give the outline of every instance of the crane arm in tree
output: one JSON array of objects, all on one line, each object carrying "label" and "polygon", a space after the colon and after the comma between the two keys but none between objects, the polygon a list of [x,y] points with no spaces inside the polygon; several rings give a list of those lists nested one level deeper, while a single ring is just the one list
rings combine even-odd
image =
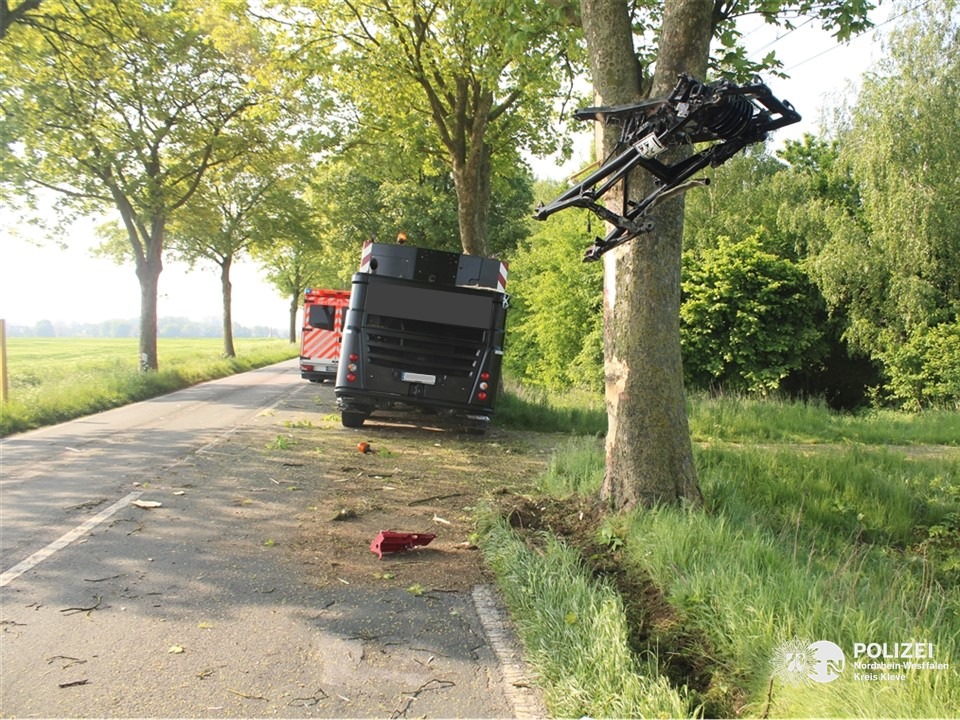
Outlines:
[{"label": "crane arm in tree", "polygon": [[[620,137],[613,151],[597,170],[549,204],[538,207],[535,217],[540,220],[569,207],[586,208],[614,226],[605,238],[597,238],[585,253],[584,261],[594,261],[607,251],[653,229],[653,223],[647,214],[660,202],[694,187],[707,184],[709,180],[692,177],[707,166],[719,166],[750,144],[764,141],[771,131],[799,121],[801,117],[786,100],[778,100],[758,77],[742,86],[724,79],[708,83],[700,82],[684,73],[668,96],[623,106],[585,108],[574,113],[578,120],[593,120],[620,127]],[[602,205],[602,197],[638,165],[656,177],[656,188],[640,201],[628,202],[622,215]],[[669,149],[689,145],[693,151],[673,164],[660,159]]]}]

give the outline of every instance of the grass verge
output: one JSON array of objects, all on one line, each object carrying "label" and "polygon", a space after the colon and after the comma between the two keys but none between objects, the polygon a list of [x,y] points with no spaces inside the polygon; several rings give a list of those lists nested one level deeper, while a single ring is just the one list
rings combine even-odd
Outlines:
[{"label": "grass verge", "polygon": [[518,538],[501,518],[489,514],[482,522],[485,560],[494,571],[513,615],[529,661],[536,667],[545,690],[545,700],[553,717],[680,717],[690,713],[689,700],[684,692],[671,687],[652,662],[639,659],[628,648],[628,629],[620,596],[609,584],[592,579],[584,572],[577,552],[555,538],[545,536],[542,547],[533,549]]},{"label": "grass verge", "polygon": [[[914,437],[940,444],[940,429],[957,418],[873,415],[846,426],[822,408],[787,408],[781,414],[754,402],[723,401],[724,437],[737,444],[712,442],[695,451],[706,506],[700,511],[660,508],[609,517],[597,512],[595,498],[604,474],[601,441],[579,436],[559,448],[534,498],[511,498],[489,515],[515,519],[510,522],[483,519],[481,539],[534,663],[540,665],[548,705],[555,716],[867,717],[952,717],[960,705],[960,473],[960,453],[951,448],[876,448],[883,441],[901,447],[905,423],[912,424]],[[823,640],[837,644],[845,652],[846,666],[838,680],[824,684],[777,668],[785,647]],[[853,654],[857,643],[895,644],[908,642],[932,644],[936,667],[909,668],[897,659],[879,659],[885,667],[868,667],[877,660]],[[815,425],[804,440],[822,439],[838,425],[840,444],[801,445],[792,424],[808,413]],[[610,609],[602,624],[622,628],[602,635],[592,620],[581,634],[576,626],[593,606]],[[607,652],[625,657],[614,666],[590,670],[599,637]],[[657,677],[668,678],[676,696],[666,701]],[[608,698],[616,693],[639,696],[619,706]],[[856,431],[858,443],[841,442]],[[716,407],[703,411],[717,418]],[[509,503],[523,503],[522,513]]]},{"label": "grass verge", "polygon": [[[879,409],[848,413],[833,411],[823,403],[697,393],[688,397],[687,410],[693,441],[700,442],[825,444],[914,445],[960,445],[960,413],[943,410],[932,410],[916,413]],[[577,389],[558,397],[508,381],[505,392],[500,396],[495,417],[497,426],[545,432],[558,432],[577,435],[601,435],[606,433],[607,419],[603,396]]]},{"label": "grass verge", "polygon": [[499,396],[494,420],[496,426],[540,432],[558,432],[579,435],[593,435],[606,432],[607,418],[602,396],[584,391],[572,391],[561,398],[552,397],[544,392],[528,389],[516,383],[508,382],[505,391]]},{"label": "grass verge", "polygon": [[218,339],[159,339],[158,346],[161,367],[158,372],[141,373],[138,368],[137,339],[9,339],[8,350],[10,397],[0,408],[0,436],[49,425],[175,391],[204,381],[228,376],[295,357],[298,351],[295,345],[276,339],[241,339],[236,341],[237,358],[222,357],[222,341]]}]

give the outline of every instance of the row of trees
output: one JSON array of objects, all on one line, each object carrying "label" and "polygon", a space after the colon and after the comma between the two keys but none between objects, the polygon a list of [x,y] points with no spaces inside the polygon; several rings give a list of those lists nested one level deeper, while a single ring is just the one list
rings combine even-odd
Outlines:
[{"label": "row of trees", "polygon": [[[889,35],[885,59],[865,78],[857,101],[840,114],[828,137],[790,142],[776,154],[760,146],[713,171],[711,185],[687,194],[679,325],[687,387],[762,393],[782,391],[821,396],[841,408],[879,400],[913,409],[960,404],[960,230],[955,222],[960,206],[960,159],[954,138],[960,123],[960,56],[945,49],[960,46],[960,22],[952,2],[931,3]],[[584,234],[584,217],[570,217],[551,226],[526,243],[511,267],[520,287],[508,363],[529,380],[558,388],[577,382],[600,387],[602,347],[595,306],[602,280],[597,270],[574,263],[576,238]]]},{"label": "row of trees", "polygon": [[[45,0],[5,8],[0,64],[5,201],[36,198],[37,189],[58,193],[63,209],[75,212],[112,211],[142,287],[141,356],[145,368],[156,368],[156,293],[165,251],[210,260],[223,269],[226,317],[229,310],[229,266],[239,251],[262,255],[278,285],[291,289],[291,319],[304,285],[326,283],[353,266],[360,228],[381,227],[397,217],[425,226],[415,241],[486,253],[508,247],[528,230],[511,213],[530,188],[518,152],[553,150],[559,137],[549,123],[568,98],[571,79],[588,72],[600,104],[617,105],[666,92],[680,72],[744,74],[777,66],[774,56],[748,62],[735,21],[748,13],[788,27],[800,16],[812,16],[842,39],[866,27],[869,1],[769,2],[758,0],[580,1],[450,0],[350,3],[319,0],[265,2]],[[659,209],[655,234],[608,255],[603,331],[610,427],[606,494],[616,505],[699,497],[685,420],[679,337],[680,270],[683,206],[680,199]],[[443,206],[456,208],[456,241],[442,212]],[[632,177],[626,202],[649,180]],[[421,202],[418,212],[399,211],[398,202]]]}]

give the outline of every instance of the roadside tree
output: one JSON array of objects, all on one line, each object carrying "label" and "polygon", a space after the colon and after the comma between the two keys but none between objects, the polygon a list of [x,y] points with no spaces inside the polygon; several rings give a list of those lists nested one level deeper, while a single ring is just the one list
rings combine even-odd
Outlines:
[{"label": "roadside tree", "polygon": [[6,37],[12,26],[17,23],[28,24],[33,21],[33,14],[40,6],[42,0],[25,0],[18,2],[11,6],[8,0],[0,0],[0,40]]},{"label": "roadside tree", "polygon": [[251,56],[259,52],[257,31],[245,22],[244,14],[221,11],[220,5],[197,2],[44,2],[31,23],[8,35],[0,46],[0,85],[5,195],[35,197],[42,192],[55,192],[60,207],[75,213],[117,212],[124,228],[141,288],[139,360],[143,370],[157,369],[157,298],[168,220],[193,197],[208,170],[243,155],[257,144],[256,128],[268,116],[276,88],[275,80],[251,73]]},{"label": "roadside tree", "polygon": [[[616,509],[664,503],[701,502],[686,416],[680,344],[680,275],[684,205],[682,196],[663,203],[656,214],[654,231],[605,254],[604,306],[605,388],[609,427],[606,444],[606,473],[601,495]],[[822,25],[835,30],[839,41],[869,25],[866,15],[871,5],[863,1],[811,3],[714,2],[710,0],[669,0],[665,3],[635,4],[626,0],[581,0],[581,16],[588,49],[591,77],[598,105],[622,105],[669,93],[681,72],[703,79],[710,67],[733,72],[758,70],[741,62],[745,58],[734,23],[738,16],[753,12],[774,23],[788,24],[799,15],[819,17]],[[621,209],[627,201],[644,197],[652,188],[652,178],[640,170],[627,178],[625,191],[607,196],[611,207]],[[602,158],[612,148],[617,136],[609,130],[604,134]],[[657,37],[657,44],[635,48],[634,37]],[[712,39],[718,38],[720,50],[711,58]],[[770,66],[777,61],[771,56],[761,64]]]},{"label": "roadside tree", "polygon": [[[829,300],[845,309],[850,319],[847,333],[851,341],[885,363],[917,334],[925,335],[938,326],[955,324],[960,314],[960,230],[956,221],[960,206],[960,145],[956,142],[960,118],[960,21],[955,0],[936,0],[911,13],[909,20],[890,35],[887,57],[865,80],[850,119],[840,155],[860,187],[863,216],[870,229],[867,235],[827,244],[815,259],[814,268]],[[956,337],[946,329],[929,337]]]},{"label": "roadside tree", "polygon": [[314,0],[304,3],[315,12],[316,22],[306,30],[311,47],[317,46],[316,72],[339,92],[360,131],[387,147],[412,148],[421,156],[440,159],[449,167],[457,200],[458,231],[464,253],[489,255],[490,212],[497,158],[505,154],[513,159],[521,146],[538,153],[554,151],[559,143],[550,123],[565,80],[571,80],[571,62],[577,61],[576,26],[569,20],[574,4],[497,0],[479,3],[459,0],[417,0],[407,3],[344,3],[337,0]]},{"label": "roadside tree", "polygon": [[[289,299],[288,338],[290,343],[297,343],[297,313],[301,306],[305,289],[312,287],[343,287],[340,271],[343,264],[339,255],[330,252],[324,244],[320,229],[318,214],[309,192],[304,193],[297,182],[290,180],[271,189],[265,203],[267,211],[258,217],[258,234],[261,240],[250,247],[251,255],[265,271],[267,280],[284,296]],[[359,259],[359,249],[355,255]]]},{"label": "roadside tree", "polygon": [[258,154],[252,153],[238,161],[212,168],[191,201],[174,216],[169,229],[170,250],[173,255],[191,265],[201,262],[211,263],[218,268],[221,289],[223,350],[226,357],[234,357],[231,270],[235,261],[243,257],[255,244],[270,244],[273,240],[269,217],[284,212],[284,208],[271,207],[271,202],[291,202],[290,196],[281,192],[271,192],[288,178],[288,182],[301,176],[302,169],[296,163],[284,161],[283,153],[266,151]]}]

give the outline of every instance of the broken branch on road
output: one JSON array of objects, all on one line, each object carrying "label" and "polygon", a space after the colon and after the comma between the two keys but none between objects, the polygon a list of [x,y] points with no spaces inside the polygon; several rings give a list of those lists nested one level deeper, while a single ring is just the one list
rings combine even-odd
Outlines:
[{"label": "broken branch on road", "polygon": [[58,687],[62,689],[72,687],[86,685],[90,683],[90,679],[84,679],[80,680],[59,683]]},{"label": "broken branch on road", "polygon": [[70,607],[59,610],[61,613],[68,614],[73,614],[83,612],[89,613],[100,608],[102,603],[102,596],[95,596],[96,602],[92,606],[84,607]]},{"label": "broken branch on road", "polygon": [[395,710],[391,716],[394,720],[405,716],[411,705],[419,696],[423,692],[430,690],[441,690],[456,686],[456,684],[449,680],[438,679],[434,678],[421,685],[418,689],[412,692],[401,693],[407,698],[405,702],[402,706]]}]

